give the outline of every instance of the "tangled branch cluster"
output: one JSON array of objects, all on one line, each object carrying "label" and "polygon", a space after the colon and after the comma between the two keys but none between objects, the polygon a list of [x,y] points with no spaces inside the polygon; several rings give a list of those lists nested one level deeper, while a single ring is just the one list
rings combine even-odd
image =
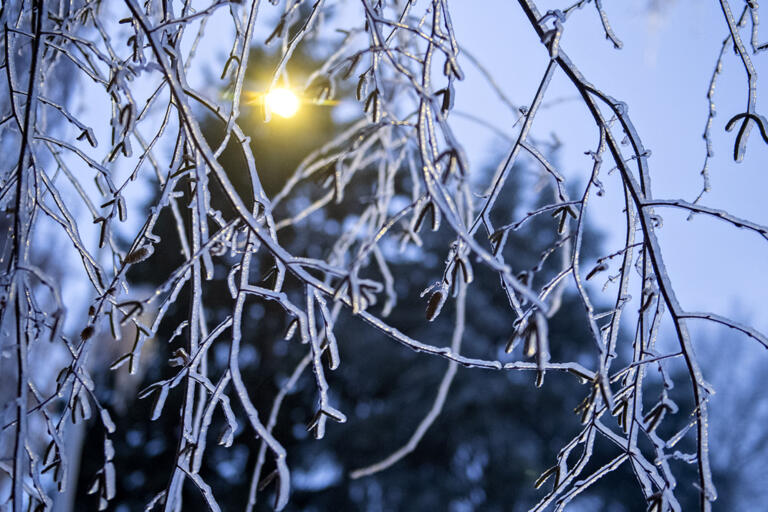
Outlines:
[{"label": "tangled branch cluster", "polygon": [[[182,293],[189,297],[188,319],[173,328],[184,343],[173,355],[174,377],[151,384],[140,396],[155,398],[152,420],[160,416],[169,393],[183,393],[179,440],[168,484],[147,506],[179,511],[184,481],[193,481],[211,510],[220,510],[214,494],[200,472],[214,412],[221,411],[228,422],[218,441],[228,447],[241,421],[262,441],[248,507],[254,504],[257,491],[274,482],[277,510],[289,501],[290,477],[285,451],[272,432],[283,399],[305,369],[312,368],[318,401],[309,428],[322,439],[328,421],[345,422],[345,414],[334,406],[325,374],[343,364],[333,327],[343,309],[410,349],[446,359],[450,363],[433,406],[407,445],[385,460],[352,474],[357,478],[387,468],[414,448],[440,410],[458,365],[507,371],[533,371],[540,387],[547,372],[569,372],[581,383],[584,400],[577,411],[584,427],[560,452],[536,485],[552,484],[534,510],[560,509],[610,471],[630,465],[650,510],[680,510],[670,459],[686,459],[698,467],[702,511],[717,497],[709,468],[707,404],[711,393],[696,357],[688,325],[693,320],[706,320],[732,327],[768,347],[768,338],[753,329],[713,313],[687,311],[678,301],[657,238],[660,208],[671,208],[714,217],[768,239],[768,228],[694,202],[653,198],[647,152],[624,103],[609,96],[585,77],[559,42],[571,16],[592,3],[612,44],[621,46],[600,0],[582,0],[567,8],[542,12],[533,0],[518,0],[519,8],[545,48],[546,68],[526,109],[522,108],[505,158],[488,182],[473,174],[449,120],[466,59],[455,36],[447,0],[350,2],[359,19],[349,24],[305,85],[318,98],[331,98],[341,82],[354,84],[365,115],[333,140],[307,157],[273,198],[264,192],[247,135],[239,125],[249,52],[260,12],[278,8],[251,2],[17,0],[2,6],[4,99],[0,122],[4,153],[0,186],[0,203],[8,221],[0,272],[3,350],[12,350],[15,366],[14,414],[4,428],[13,435],[12,455],[0,465],[10,478],[13,510],[50,508],[49,482],[65,486],[67,463],[62,438],[66,422],[87,419],[95,409],[105,430],[105,462],[92,487],[105,507],[114,494],[113,421],[98,400],[88,361],[97,333],[108,329],[118,338],[124,325],[135,326],[133,347],[111,365],[136,370],[141,353]],[[422,223],[437,231],[442,221],[454,233],[440,278],[423,283],[427,321],[437,317],[446,303],[454,300],[456,317],[450,347],[411,337],[386,321],[397,302],[396,276],[388,266],[400,249],[421,245]],[[277,303],[306,354],[268,410],[257,410],[241,374],[238,349],[250,339],[244,327],[246,300]],[[574,198],[561,172],[547,159],[546,143],[529,134],[556,73],[566,76],[590,114],[584,125],[597,127],[592,170]],[[496,273],[510,310],[508,353],[519,354],[507,362],[463,356],[464,307],[476,270]],[[65,233],[94,293],[78,339],[66,334],[60,284],[35,264],[43,223]],[[292,253],[281,243],[280,232],[342,200],[350,180],[366,172],[376,191],[343,232],[331,238],[325,259]],[[599,175],[617,169],[624,198],[625,245],[590,268],[582,268],[581,247],[591,196],[603,190]],[[757,1],[747,0],[739,17],[732,13],[729,0],[719,0],[729,31],[713,77],[710,100],[727,46],[734,47],[748,74],[748,104],[727,126],[736,129],[734,158],[743,159],[752,126],[768,141],[766,120],[756,111],[756,74],[740,32],[751,22],[753,55],[767,47],[758,43]],[[540,164],[552,193],[551,203],[499,227],[491,219],[514,164],[525,154]],[[592,363],[552,360],[550,348],[547,326],[569,286],[580,297],[594,342]],[[286,0],[270,39],[281,43],[281,58],[271,85],[288,79],[285,67],[298,46],[323,33],[331,1]],[[222,31],[206,31],[207,23],[226,18],[234,29],[235,38],[223,72],[231,81],[231,94],[216,98],[192,84],[196,50]],[[506,246],[508,234],[539,215],[555,216],[554,242],[541,259],[559,257],[558,272],[521,271]],[[664,364],[681,357],[687,367],[694,405],[689,428],[664,439],[657,428],[677,407],[668,394],[670,379]],[[127,272],[150,258],[161,243],[182,253],[185,261],[156,289],[142,298],[131,292]],[[73,112],[61,95],[62,70],[104,103],[109,125],[95,129]],[[68,356],[49,392],[38,388],[32,351],[47,342],[64,347]],[[221,321],[209,319],[204,302],[216,262],[227,266],[232,312]],[[327,175],[313,201],[298,208],[286,206],[297,190],[323,172]],[[610,269],[614,292],[609,310],[601,310],[600,291],[585,282]],[[599,437],[617,447],[620,454],[598,469],[587,469]],[[226,130],[225,140],[212,146],[199,124],[204,116],[214,116]],[[673,326],[678,349],[670,354],[656,348],[663,318]],[[208,354],[219,343],[229,348],[225,372],[209,372]],[[162,214],[174,218],[178,239],[162,241],[154,230]],[[219,158],[228,145],[238,149],[246,165],[225,170]],[[658,397],[644,398],[648,371],[656,369],[664,383]],[[120,224],[130,226],[131,214],[140,216],[127,250],[119,238]],[[32,442],[31,421],[41,424],[48,446],[42,451]],[[244,196],[231,182],[232,173],[247,173],[251,190]],[[148,182],[155,189],[152,207],[140,208],[145,195],[133,190]],[[680,453],[675,446],[684,436],[696,436],[696,453]],[[211,206],[212,186],[222,190],[228,205],[220,211]],[[268,284],[258,280],[265,260],[273,270]],[[273,460],[274,473],[261,474]]]}]

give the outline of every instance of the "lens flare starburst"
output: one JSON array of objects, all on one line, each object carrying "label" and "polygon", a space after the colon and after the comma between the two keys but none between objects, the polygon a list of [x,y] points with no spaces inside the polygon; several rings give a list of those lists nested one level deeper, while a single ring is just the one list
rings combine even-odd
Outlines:
[{"label": "lens flare starburst", "polygon": [[276,88],[268,92],[264,97],[264,102],[268,109],[278,115],[285,118],[292,118],[297,112],[300,105],[300,101],[297,95],[289,89],[285,88]]}]

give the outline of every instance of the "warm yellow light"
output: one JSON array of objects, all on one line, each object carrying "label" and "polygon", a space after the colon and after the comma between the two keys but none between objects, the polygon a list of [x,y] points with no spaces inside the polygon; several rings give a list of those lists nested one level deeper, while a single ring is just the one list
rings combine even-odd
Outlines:
[{"label": "warm yellow light", "polygon": [[269,110],[285,118],[289,118],[295,115],[298,110],[300,101],[298,97],[291,90],[284,88],[275,88],[268,93],[265,98],[266,105]]}]

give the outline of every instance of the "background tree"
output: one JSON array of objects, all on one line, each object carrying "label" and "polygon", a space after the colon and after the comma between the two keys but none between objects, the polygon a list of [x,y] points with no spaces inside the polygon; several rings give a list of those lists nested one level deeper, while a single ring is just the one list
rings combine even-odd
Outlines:
[{"label": "background tree", "polygon": [[[278,510],[287,506],[293,481],[296,503],[351,502],[395,507],[519,503],[516,497],[476,483],[489,471],[500,473],[520,455],[524,471],[541,472],[539,493],[518,498],[520,505],[538,510],[609,501],[591,488],[599,482],[632,485],[619,499],[654,511],[689,508],[686,482],[696,480],[698,507],[707,511],[716,497],[709,455],[708,385],[687,326],[698,319],[728,326],[768,347],[768,340],[759,331],[717,314],[685,310],[667,271],[658,239],[662,207],[713,218],[766,238],[767,227],[700,204],[709,182],[695,201],[653,199],[648,154],[626,106],[589,82],[561,44],[565,29],[592,2],[607,40],[622,46],[600,1],[541,7],[527,0],[516,6],[542,44],[540,81],[507,137],[504,157],[491,175],[471,166],[450,122],[467,61],[488,73],[459,46],[447,2],[361,2],[358,9],[340,12],[322,2],[286,1],[267,40],[280,43],[279,59],[264,90],[251,94],[247,71],[260,3],[170,3],[78,4],[37,0],[9,2],[2,9],[8,114],[1,125],[18,143],[18,153],[4,168],[0,201],[13,220],[2,262],[2,324],[15,365],[15,396],[8,406],[3,443],[8,502],[12,509],[51,507],[54,487],[63,492],[70,468],[64,437],[70,425],[96,417],[89,437],[102,448],[86,470],[95,475],[88,489],[105,509],[118,493],[116,451],[146,446],[165,484],[150,483],[157,493],[142,498],[148,508],[223,507],[232,480],[248,464],[255,466],[249,497],[266,488]],[[467,423],[470,434],[439,451],[444,464],[418,464],[417,479],[390,471],[319,498],[305,492],[381,453],[356,443],[333,423],[406,424],[398,439],[427,413],[412,442],[436,443],[440,438],[419,438],[443,407],[449,416],[500,399],[521,383],[542,388],[542,415],[534,421],[550,453],[550,469],[525,466],[526,456],[510,450],[510,437],[483,439],[483,422]],[[316,125],[305,139],[273,138],[260,157],[248,134],[242,106],[279,86],[297,86],[288,66],[301,47],[312,48],[320,62],[302,87],[309,101],[334,102],[339,89],[352,88],[364,112],[334,137]],[[595,131],[591,171],[568,182],[542,139],[531,133],[557,75],[567,81],[585,109],[579,121]],[[758,113],[756,75],[751,58],[761,51],[756,3],[748,2],[735,14],[728,0],[718,1],[728,33],[712,80],[716,82],[726,50],[731,44],[747,73],[747,104],[723,126],[734,133],[733,159],[740,162],[758,134],[767,141],[765,119]],[[94,361],[108,329],[116,339],[129,327],[131,336],[109,369],[137,372],[149,344],[169,348],[169,366],[152,364],[147,370],[146,417],[161,421],[151,440],[129,424],[122,439],[106,402],[114,402],[112,378]],[[34,262],[48,225],[65,236],[91,289],[87,311],[66,322],[58,285]],[[625,244],[600,258],[587,252],[592,196],[606,193],[608,178],[625,203],[619,216]],[[109,119],[75,114],[46,95],[54,72],[66,60],[89,82],[90,112],[107,111]],[[196,57],[227,22],[236,36],[221,75],[231,83],[223,96],[196,72]],[[68,357],[37,384],[35,349],[48,340]],[[413,409],[428,400],[413,383],[444,371],[441,388],[429,412]],[[396,412],[360,398],[381,393],[381,383],[365,378],[374,371],[396,387],[386,400],[406,405]],[[327,443],[285,451],[296,422]],[[324,141],[283,180],[284,148],[296,153]],[[368,329],[421,355],[378,355],[383,346]],[[517,178],[526,160],[543,169],[543,180]],[[421,492],[425,481],[445,476],[442,495]],[[295,388],[303,392],[290,397],[288,422],[278,413],[285,394]],[[562,410],[575,407],[579,424],[564,427]],[[375,496],[398,479],[403,495]],[[352,472],[364,479],[394,459]],[[128,465],[128,484],[147,477]],[[467,383],[446,393],[454,374]],[[713,95],[705,139],[711,142]],[[47,123],[48,110],[67,122]],[[154,285],[142,294],[137,281]],[[276,339],[285,328],[290,344]],[[751,23],[749,46],[741,39]]]},{"label": "background tree", "polygon": [[[501,509],[516,504],[532,505],[535,501],[534,482],[551,455],[547,447],[568,441],[562,434],[563,424],[577,425],[571,410],[578,405],[567,391],[572,382],[568,379],[558,379],[533,396],[527,391],[531,379],[460,370],[450,402],[417,451],[385,474],[368,477],[358,483],[348,477],[350,472],[390,453],[407,440],[432,406],[445,373],[445,364],[390,346],[375,330],[362,329],[352,318],[337,320],[336,332],[346,363],[334,375],[337,397],[347,411],[356,411],[348,426],[330,430],[321,446],[307,443],[305,408],[312,406],[311,380],[303,374],[287,402],[275,435],[287,449],[292,466],[306,476],[299,479],[292,500],[296,509],[401,509],[407,506],[447,509],[463,500]],[[117,490],[116,501],[138,509],[151,498],[152,490],[165,485],[165,474],[147,470],[172,463],[176,418],[164,415],[154,423],[145,422],[153,404],[142,400],[126,408],[127,416],[115,418],[118,430],[132,433],[116,444]],[[264,176],[265,189],[274,194],[305,156],[322,144],[318,134],[331,138],[346,128],[331,121],[331,110],[322,106],[306,108],[300,119],[265,123],[256,115],[247,116],[243,124],[259,167],[273,171]],[[447,312],[425,327],[422,292],[414,286],[426,269],[436,270],[444,256],[441,252],[450,244],[450,231],[443,229],[429,236],[429,225],[421,228],[422,246],[390,265],[391,272],[402,280],[400,305],[390,314],[390,321],[425,337],[431,332],[440,339],[450,339],[453,313]],[[245,438],[232,449],[214,456],[205,473],[223,509],[235,509],[249,501],[250,473],[257,459],[258,443]],[[348,184],[346,199],[326,210],[326,217],[320,222],[308,222],[283,236],[295,254],[306,254],[352,220],[348,213],[375,192],[375,184],[367,178]],[[267,344],[255,344],[243,367],[248,388],[259,391],[258,409],[267,411],[284,378],[285,362],[298,362],[288,344]],[[508,339],[506,310],[496,305],[505,299],[498,293],[469,300],[466,313],[467,333],[473,341],[472,351],[485,358],[498,357],[499,341]],[[536,231],[545,232],[555,220],[540,216],[516,231],[509,242],[522,268],[553,267],[549,260],[541,261],[551,241],[537,240]],[[571,310],[550,327],[554,335],[569,333],[574,342],[561,348],[560,358],[575,359],[590,340],[581,323],[577,299],[569,294],[563,309]],[[517,210],[544,206],[544,198],[517,198],[522,185],[541,176],[528,164],[515,169],[500,217],[509,217]],[[250,314],[259,340],[281,339],[286,327],[273,307],[256,308]],[[132,274],[132,280],[156,287],[182,262],[165,258]],[[81,503],[87,503],[88,476],[99,469],[99,437],[94,435],[84,451],[89,460],[80,484]],[[226,316],[227,286],[224,270],[205,305],[209,314]],[[151,365],[146,384],[170,375],[166,360],[173,357],[170,347],[165,357],[158,357]],[[293,56],[292,78],[319,65],[299,51]],[[203,128],[212,145],[223,139],[225,133],[213,118]],[[175,223],[169,218],[154,230],[164,239],[172,238]],[[238,169],[238,153],[230,152],[221,157],[224,168]],[[260,69],[255,63],[269,61],[269,55],[254,49],[251,69]],[[188,306],[181,302],[169,325],[181,323]],[[483,288],[493,288],[493,274],[482,274]],[[208,371],[222,370],[220,361],[212,360]],[[235,175],[232,179],[240,191],[248,187]],[[169,329],[156,335],[165,342],[173,333]],[[379,495],[365,491],[372,486],[388,491]],[[259,91],[259,76],[247,80]],[[589,245],[596,245],[594,232],[588,231]],[[618,499],[606,491],[602,498],[608,502]],[[223,202],[219,194],[212,193],[211,203]],[[141,450],[142,457],[120,457]],[[546,410],[559,411],[563,415],[541,414]],[[253,105],[249,113],[258,113],[259,105]],[[513,446],[507,441],[511,436],[518,440]],[[171,410],[180,405],[170,401]],[[279,149],[289,139],[290,146]],[[588,257],[597,255],[589,248]]]}]

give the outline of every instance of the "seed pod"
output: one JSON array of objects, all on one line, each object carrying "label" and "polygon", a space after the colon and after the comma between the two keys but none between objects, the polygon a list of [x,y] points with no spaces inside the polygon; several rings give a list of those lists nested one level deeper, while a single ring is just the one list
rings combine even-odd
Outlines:
[{"label": "seed pod", "polygon": [[142,261],[146,259],[153,254],[155,248],[151,245],[145,245],[133,251],[127,255],[124,260],[124,264],[134,264]]},{"label": "seed pod", "polygon": [[356,89],[356,97],[358,101],[361,101],[363,97],[365,92],[366,78],[366,72],[365,72],[361,74],[360,73],[358,83]]},{"label": "seed pod", "polygon": [[367,97],[364,103],[364,112],[372,112],[376,108],[376,104],[378,96],[378,89],[374,89]]},{"label": "seed pod", "polygon": [[124,197],[121,195],[117,197],[117,207],[119,220],[124,223],[127,219],[127,211]]},{"label": "seed pod", "polygon": [[351,75],[358,63],[360,59],[362,54],[358,53],[350,58],[350,62],[349,66],[342,76],[342,79],[346,80]]},{"label": "seed pod", "polygon": [[412,229],[415,233],[419,232],[429,210],[431,210],[432,213],[433,225],[434,228],[434,218],[435,220],[434,206],[431,201],[427,201],[426,203],[415,218],[415,221],[413,222]]},{"label": "seed pod", "polygon": [[82,341],[86,341],[91,338],[94,334],[95,330],[94,326],[90,325],[88,325],[82,331],[81,330],[80,337]]},{"label": "seed pod", "polygon": [[442,308],[445,303],[447,296],[446,292],[443,288],[439,288],[438,290],[434,292],[430,298],[426,311],[426,317],[429,322],[433,321],[439,314]]},{"label": "seed pod", "polygon": [[52,342],[58,338],[59,336],[62,322],[63,312],[60,310],[55,312],[52,316],[53,322],[51,326],[50,331],[49,341]]},{"label": "seed pod", "polygon": [[646,425],[646,431],[651,432],[656,428],[663,418],[666,408],[664,404],[661,402],[654,407],[643,417],[643,421]]},{"label": "seed pod", "polygon": [[598,273],[607,270],[608,267],[607,264],[601,262],[597,265],[587,274],[586,279],[586,280],[590,280],[593,277]]},{"label": "seed pod", "polygon": [[492,245],[493,256],[497,256],[503,247],[505,243],[507,236],[507,230],[502,228],[489,235],[489,241]]},{"label": "seed pod", "polygon": [[99,248],[103,248],[106,244],[108,232],[108,222],[105,218],[101,222],[101,226],[100,230],[98,246]]},{"label": "seed pod", "polygon": [[432,231],[434,232],[439,230],[441,221],[441,210],[431,202],[430,203],[432,206],[431,213],[432,217],[431,218],[432,221],[431,226]]},{"label": "seed pod", "polygon": [[454,100],[454,89],[452,84],[450,84],[445,88],[440,90],[435,93],[435,97],[440,96],[441,98],[441,114],[446,115],[449,110],[453,108]]},{"label": "seed pod", "polygon": [[649,288],[645,288],[643,292],[644,299],[639,311],[641,313],[645,312],[651,305],[656,295],[655,291]]},{"label": "seed pod", "polygon": [[458,295],[460,287],[460,274],[458,262],[454,262],[451,270],[450,285],[450,292],[452,297],[456,298]]}]

